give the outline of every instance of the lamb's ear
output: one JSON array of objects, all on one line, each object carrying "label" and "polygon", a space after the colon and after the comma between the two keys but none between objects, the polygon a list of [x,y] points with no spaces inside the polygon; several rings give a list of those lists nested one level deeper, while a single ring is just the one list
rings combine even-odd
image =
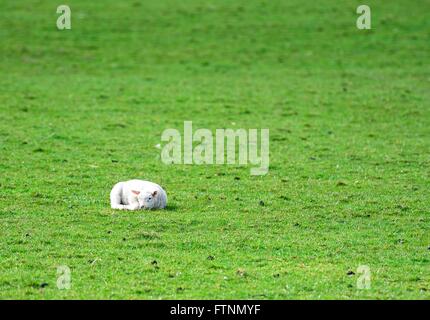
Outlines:
[{"label": "lamb's ear", "polygon": [[132,193],[136,194],[134,195],[139,195],[140,193],[140,191],[138,191],[132,190]]},{"label": "lamb's ear", "polygon": [[153,195],[154,197],[157,195],[157,191],[155,191],[152,193],[152,197]]}]

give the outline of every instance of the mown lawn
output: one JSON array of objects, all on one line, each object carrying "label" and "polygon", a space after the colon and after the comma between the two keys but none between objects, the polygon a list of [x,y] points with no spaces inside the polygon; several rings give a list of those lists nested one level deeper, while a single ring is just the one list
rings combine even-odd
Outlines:
[{"label": "mown lawn", "polygon": [[[394,0],[389,2],[367,1],[372,10],[372,30],[357,30],[355,9],[362,1],[232,1],[226,0],[212,1],[100,1],[68,0],[72,13],[72,30],[56,30],[58,1],[0,1],[0,298],[35,299],[69,298],[114,299],[210,299],[334,299],[430,299],[430,106],[430,36],[429,1]],[[250,176],[251,165],[164,165],[160,159],[161,133],[168,128],[182,129],[184,120],[192,120],[195,128],[270,128],[270,172],[264,176]],[[119,212],[109,209],[109,189],[117,182],[133,178],[152,180],[166,187],[170,203],[166,211]],[[72,285],[70,291],[57,289],[57,267],[64,265],[71,269]],[[371,269],[371,288],[359,290],[356,286],[360,264]]]}]

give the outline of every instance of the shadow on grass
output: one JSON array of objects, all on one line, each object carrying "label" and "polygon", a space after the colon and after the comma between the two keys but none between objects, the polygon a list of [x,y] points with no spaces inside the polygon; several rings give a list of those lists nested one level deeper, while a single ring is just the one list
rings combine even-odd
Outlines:
[{"label": "shadow on grass", "polygon": [[168,204],[164,210],[166,211],[173,212],[177,211],[178,210],[178,206],[175,204]]},{"label": "shadow on grass", "polygon": [[152,209],[148,210],[143,209],[132,211],[127,210],[123,210],[113,209],[109,208],[111,214],[125,213],[142,212],[155,212],[159,211],[164,212],[162,211],[174,212],[178,211],[179,207],[175,204],[168,204],[166,207],[166,208],[159,210],[161,209]]}]

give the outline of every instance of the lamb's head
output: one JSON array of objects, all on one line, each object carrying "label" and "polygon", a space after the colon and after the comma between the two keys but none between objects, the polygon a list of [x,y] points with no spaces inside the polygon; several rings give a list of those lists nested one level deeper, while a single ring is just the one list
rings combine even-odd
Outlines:
[{"label": "lamb's head", "polygon": [[155,207],[156,203],[156,201],[157,191],[150,192],[148,191],[142,191],[144,192],[136,191],[132,191],[133,193],[137,195],[137,199],[139,204],[139,209],[151,209]]}]

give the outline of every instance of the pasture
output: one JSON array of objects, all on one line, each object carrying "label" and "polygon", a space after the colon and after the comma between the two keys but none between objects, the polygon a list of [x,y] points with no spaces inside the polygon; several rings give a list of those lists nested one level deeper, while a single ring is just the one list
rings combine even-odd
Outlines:
[{"label": "pasture", "polygon": [[[366,1],[372,10],[372,30],[358,30],[356,26],[358,1],[225,1],[137,1],[96,1],[70,0],[72,30],[56,30],[58,1],[0,1],[0,299],[430,299],[430,170],[429,1]],[[192,121],[194,128],[270,129],[270,167],[267,175],[251,176],[250,165],[165,165],[160,158],[161,133],[169,127],[182,131],[185,121]],[[134,178],[150,180],[163,185],[169,197],[168,210],[128,212],[109,209],[109,191],[116,182]],[[70,269],[71,288],[62,290],[57,287],[59,265]],[[359,289],[360,265],[369,267],[371,288]]]}]

